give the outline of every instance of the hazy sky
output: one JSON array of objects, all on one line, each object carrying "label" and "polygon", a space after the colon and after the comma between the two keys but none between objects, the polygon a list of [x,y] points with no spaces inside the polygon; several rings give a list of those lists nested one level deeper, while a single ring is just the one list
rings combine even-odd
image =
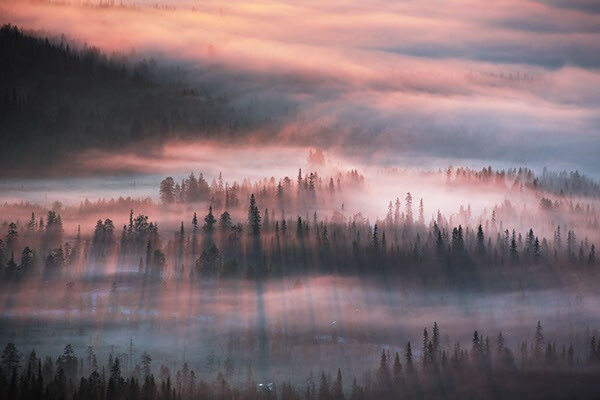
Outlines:
[{"label": "hazy sky", "polygon": [[51,35],[65,34],[69,39],[94,45],[107,52],[119,51],[186,65],[198,78],[218,82],[239,108],[251,103],[263,105],[265,112],[283,116],[273,142],[324,147],[373,164],[417,163],[434,160],[465,160],[476,163],[524,165],[579,169],[596,177],[600,168],[600,5],[596,0],[501,1],[315,1],[197,2],[186,0],[166,3],[175,9],[154,9],[137,2],[136,8],[105,8],[58,4],[0,1],[0,21]]}]

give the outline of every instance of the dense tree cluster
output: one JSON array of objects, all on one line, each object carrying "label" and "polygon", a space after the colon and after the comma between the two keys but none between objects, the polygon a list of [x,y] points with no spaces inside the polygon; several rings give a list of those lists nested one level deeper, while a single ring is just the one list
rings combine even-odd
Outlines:
[{"label": "dense tree cluster", "polygon": [[246,379],[234,378],[235,365],[228,359],[214,372],[210,362],[205,366],[213,378],[207,380],[186,363],[173,374],[165,364],[155,370],[151,355],[145,352],[134,359],[132,352],[119,354],[110,353],[106,363],[99,362],[93,347],[89,346],[79,358],[71,345],[66,345],[62,354],[55,358],[49,356],[41,357],[33,349],[25,358],[13,343],[7,343],[2,353],[0,371],[0,399],[133,399],[180,400],[195,399],[281,399],[329,400],[466,398],[559,398],[568,397],[585,398],[600,393],[600,345],[596,336],[591,336],[586,349],[577,354],[572,343],[558,346],[555,342],[546,339],[540,322],[538,322],[531,342],[524,340],[513,350],[507,344],[501,332],[494,339],[475,331],[469,346],[462,346],[460,342],[443,344],[439,326],[435,322],[430,335],[426,327],[423,332],[422,347],[419,351],[409,341],[400,349],[392,347],[379,349],[379,363],[371,367],[365,364],[361,381],[355,376],[344,378],[342,368],[329,372],[323,371],[315,378],[311,372],[303,385],[286,382],[255,382],[251,367],[246,367]]},{"label": "dense tree cluster", "polygon": [[[320,274],[401,276],[407,282],[438,286],[457,284],[476,287],[490,285],[523,285],[522,279],[535,270],[537,281],[556,286],[565,273],[586,273],[593,270],[596,263],[596,246],[585,237],[581,237],[568,225],[552,224],[553,236],[539,236],[533,228],[522,231],[506,226],[503,220],[540,223],[524,209],[521,214],[507,201],[481,216],[473,216],[470,207],[461,206],[458,213],[447,217],[438,211],[427,219],[424,199],[415,200],[410,192],[389,202],[387,215],[373,223],[360,213],[347,215],[342,201],[344,197],[358,192],[367,183],[357,171],[324,178],[316,172],[304,173],[300,170],[294,183],[289,177],[229,184],[220,176],[209,184],[202,174],[191,174],[179,183],[169,177],[161,182],[159,191],[164,207],[190,213],[188,221],[180,221],[178,231],[159,234],[158,224],[131,209],[127,223],[119,229],[108,216],[98,220],[91,236],[82,235],[80,229],[75,239],[64,242],[61,217],[55,210],[48,211],[45,220],[32,215],[27,223],[5,221],[6,236],[0,243],[0,269],[5,277],[23,276],[36,270],[46,276],[51,272],[88,270],[116,262],[120,269],[132,270],[161,279],[203,277],[259,277]],[[553,201],[542,197],[536,211],[551,220],[557,212],[576,217],[579,224],[594,230],[599,226],[595,207],[557,198]],[[206,206],[207,214],[185,211]],[[88,202],[78,212],[95,206]],[[321,209],[334,209],[323,216]]]},{"label": "dense tree cluster", "polygon": [[314,209],[317,205],[317,198],[319,198],[318,206],[329,202],[334,195],[343,189],[360,189],[366,179],[356,170],[352,170],[345,173],[338,173],[334,176],[323,178],[315,171],[303,174],[301,168],[295,181],[287,176],[277,181],[272,177],[253,182],[245,179],[239,184],[236,180],[232,183],[225,182],[221,174],[209,184],[201,172],[197,178],[193,172],[185,179],[178,183],[171,177],[167,177],[160,183],[159,194],[161,201],[165,204],[197,204],[201,202],[208,202],[215,208],[235,209],[246,205],[246,201],[253,193],[260,202],[268,203],[274,208],[292,208],[302,210]]},{"label": "dense tree cluster", "polygon": [[129,62],[125,57],[104,55],[94,48],[84,47],[80,49],[66,43],[64,38],[51,40],[26,33],[11,25],[0,27],[0,134],[2,138],[0,157],[3,174],[29,173],[31,168],[40,167],[37,173],[52,172],[52,167],[66,158],[72,163],[72,154],[87,149],[116,149],[135,143],[138,147],[141,142],[159,143],[167,139],[202,136],[207,139],[217,134],[234,138],[242,128],[252,128],[264,123],[264,113],[252,109],[251,104],[243,112],[237,110],[215,85],[205,84],[200,87],[187,86],[181,83],[181,71],[163,71],[152,61]]},{"label": "dense tree cluster", "polygon": [[448,183],[467,183],[471,182],[480,184],[508,185],[513,188],[520,189],[527,188],[535,190],[541,190],[553,194],[563,196],[587,196],[600,197],[600,184],[592,179],[576,171],[551,171],[544,167],[542,173],[538,175],[532,169],[523,167],[517,168],[510,168],[506,170],[494,170],[490,166],[479,170],[461,167],[456,168],[448,167],[445,171],[439,170],[436,172],[441,175],[445,175]]}]

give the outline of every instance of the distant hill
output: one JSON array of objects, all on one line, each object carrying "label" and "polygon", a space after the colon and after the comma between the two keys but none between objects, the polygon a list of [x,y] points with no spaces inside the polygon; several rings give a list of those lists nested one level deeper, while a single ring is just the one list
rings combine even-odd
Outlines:
[{"label": "distant hill", "polygon": [[209,137],[216,135],[224,140],[235,136],[239,130],[258,126],[260,122],[247,112],[242,115],[230,103],[229,99],[216,89],[199,89],[183,83],[176,70],[163,71],[152,61],[132,63],[115,56],[110,58],[93,48],[74,49],[65,43],[58,43],[26,34],[14,26],[6,25],[0,28],[0,134],[2,142],[0,149],[0,175],[8,176],[47,173],[56,165],[72,156],[74,152],[92,148],[109,149],[133,145],[158,143],[166,139],[194,136]]}]

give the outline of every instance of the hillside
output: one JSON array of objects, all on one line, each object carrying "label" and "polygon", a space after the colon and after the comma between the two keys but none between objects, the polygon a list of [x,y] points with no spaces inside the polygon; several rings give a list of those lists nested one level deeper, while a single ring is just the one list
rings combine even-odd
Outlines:
[{"label": "hillside", "polygon": [[188,137],[212,137],[216,135],[226,140],[243,127],[257,126],[259,121],[253,120],[250,112],[242,115],[235,110],[218,86],[204,83],[198,88],[181,82],[183,72],[175,69],[163,70],[153,61],[130,62],[124,57],[114,56],[110,57],[91,47],[76,49],[64,42],[57,43],[27,34],[13,26],[7,25],[0,29],[0,134],[3,144],[0,148],[0,175],[28,175],[31,170],[37,173],[50,173],[62,163],[73,159],[73,153],[92,148],[106,150],[134,145],[139,150],[141,144],[150,145],[169,139]]}]

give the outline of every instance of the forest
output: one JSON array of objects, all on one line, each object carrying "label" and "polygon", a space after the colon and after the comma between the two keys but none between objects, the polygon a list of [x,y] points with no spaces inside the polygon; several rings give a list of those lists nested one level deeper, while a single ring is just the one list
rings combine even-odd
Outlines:
[{"label": "forest", "polygon": [[301,400],[449,399],[600,399],[600,257],[599,95],[598,9],[584,2],[522,0],[521,4],[447,1],[347,2],[343,6],[315,1],[199,2],[0,0],[0,400],[81,400],[296,399]]},{"label": "forest", "polygon": [[[164,231],[147,215],[129,210],[127,222],[120,227],[108,215],[98,220],[93,228],[79,225],[73,240],[66,240],[60,211],[52,210],[37,216],[34,209],[27,221],[2,221],[7,236],[0,243],[0,266],[4,279],[18,279],[34,275],[48,277],[101,271],[116,263],[121,273],[134,272],[153,279],[220,279],[237,278],[260,279],[298,275],[347,275],[401,277],[403,282],[432,287],[494,288],[515,289],[520,285],[559,286],[580,275],[595,276],[597,231],[599,226],[596,196],[584,197],[574,202],[572,196],[595,191],[597,184],[574,172],[568,178],[545,171],[540,180],[528,169],[497,171],[485,168],[477,173],[458,168],[431,174],[453,186],[469,184],[474,179],[478,185],[493,185],[503,190],[530,191],[538,204],[528,205],[533,211],[520,211],[508,201],[474,216],[470,205],[460,205],[458,212],[451,215],[424,210],[426,199],[414,199],[410,192],[390,200],[385,216],[372,222],[360,212],[347,212],[342,199],[368,184],[357,170],[322,178],[317,172],[299,173],[294,180],[288,177],[264,179],[256,182],[224,182],[221,174],[209,184],[201,172],[197,179],[193,172],[179,183],[170,176],[161,181],[158,191],[160,203],[151,205],[156,213],[176,211],[185,219],[177,223],[177,228]],[[86,200],[80,204],[77,213],[118,204],[125,209],[127,201],[122,199],[94,204]],[[551,222],[559,213],[572,219],[562,225]],[[537,282],[524,283],[533,273]],[[539,224],[540,216],[550,221]],[[569,198],[563,193],[570,188]]]},{"label": "forest", "polygon": [[[73,205],[53,204],[51,210],[33,203],[4,203],[2,211],[30,217],[1,222],[6,234],[0,243],[6,324],[0,327],[2,337],[18,337],[19,345],[33,347],[40,332],[51,332],[52,341],[38,348],[25,357],[11,341],[4,350],[0,382],[8,398],[139,398],[170,399],[205,398],[358,399],[381,398],[563,398],[573,395],[583,398],[597,394],[600,362],[594,313],[597,278],[596,242],[599,224],[595,181],[575,173],[543,172],[540,177],[526,168],[505,170],[450,168],[422,173],[421,179],[448,190],[475,186],[510,194],[512,200],[476,211],[467,203],[448,214],[426,208],[428,198],[414,198],[411,192],[381,202],[384,216],[373,220],[343,203],[373,184],[356,169],[329,175],[299,170],[297,176],[238,181],[192,173],[177,180],[167,176],[155,188],[155,198],[85,200]],[[449,332],[465,340],[464,313],[478,321],[467,346],[440,332],[437,322],[416,338],[414,324],[382,322],[396,313],[399,306],[409,320],[423,313],[451,317]],[[547,340],[542,326],[525,322],[546,303],[557,301]],[[163,334],[175,335],[177,344],[164,344],[156,356],[147,343],[166,340]],[[71,338],[79,350],[69,343],[57,357],[60,339]],[[368,300],[364,312],[356,298],[362,293]],[[490,328],[483,313],[496,313]],[[339,309],[317,315],[332,303]],[[481,311],[467,304],[483,302]],[[104,215],[94,223],[91,216]]]},{"label": "forest", "polygon": [[24,32],[13,25],[8,24],[0,27],[0,134],[3,139],[0,154],[4,176],[28,176],[35,170],[36,174],[49,175],[65,174],[69,170],[63,161],[71,154],[85,150],[114,150],[129,146],[144,147],[150,152],[154,146],[167,141],[193,136],[200,130],[206,140],[216,136],[221,140],[234,139],[241,128],[250,130],[266,124],[257,105],[238,110],[219,86],[210,80],[211,71],[197,86],[186,83],[184,69],[162,67],[154,60],[139,59],[122,54],[106,55],[94,47],[70,43],[64,38],[40,38]]},{"label": "forest", "polygon": [[[118,355],[110,353],[107,360],[99,360],[92,346],[77,354],[71,344],[65,345],[63,354],[54,359],[50,356],[42,357],[32,350],[27,354],[21,354],[13,342],[4,347],[0,372],[0,398],[5,399],[234,399],[288,399],[351,400],[378,398],[382,399],[487,398],[587,398],[595,396],[600,388],[600,383],[597,378],[600,367],[600,348],[596,336],[592,336],[582,358],[577,357],[572,343],[559,345],[545,338],[543,326],[538,321],[530,344],[525,340],[514,350],[508,347],[501,332],[494,338],[474,330],[470,345],[461,347],[460,341],[448,346],[443,343],[440,328],[435,322],[429,332],[426,326],[423,331],[422,344],[407,342],[404,346],[378,349],[379,362],[370,366],[366,365],[360,381],[354,376],[344,376],[341,367],[334,371],[310,371],[301,385],[288,382],[272,382],[256,383],[251,366],[246,367],[244,378],[240,379],[231,360],[227,358],[224,363],[208,358],[202,368],[205,372],[200,376],[185,363],[173,371],[163,364],[155,367],[151,354],[144,352],[134,359],[130,345],[129,354]],[[202,379],[207,373],[211,378]]]}]

